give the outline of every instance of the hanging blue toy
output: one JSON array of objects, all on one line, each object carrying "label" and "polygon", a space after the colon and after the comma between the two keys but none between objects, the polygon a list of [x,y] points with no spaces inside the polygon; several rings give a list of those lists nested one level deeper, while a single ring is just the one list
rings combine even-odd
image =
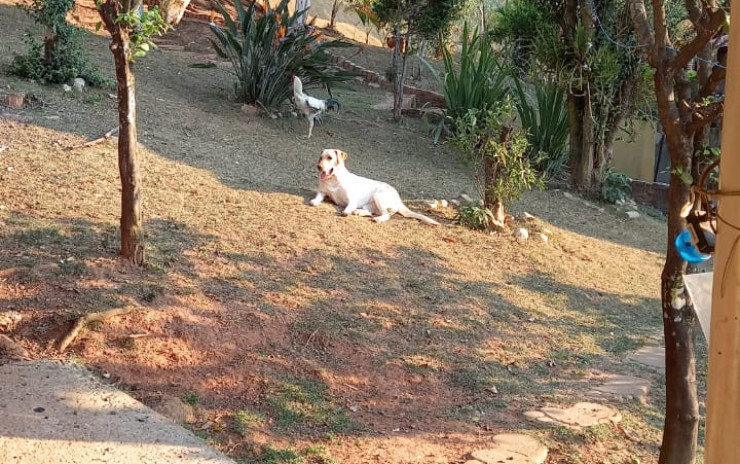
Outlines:
[{"label": "hanging blue toy", "polygon": [[692,241],[692,236],[689,229],[685,229],[675,238],[675,245],[678,252],[682,259],[692,264],[696,264],[701,263],[711,258],[712,255],[700,253]]}]

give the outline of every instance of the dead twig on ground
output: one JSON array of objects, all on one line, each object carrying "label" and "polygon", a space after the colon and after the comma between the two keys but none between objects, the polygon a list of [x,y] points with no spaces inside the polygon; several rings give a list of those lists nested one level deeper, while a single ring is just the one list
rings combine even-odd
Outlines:
[{"label": "dead twig on ground", "polygon": [[58,346],[58,351],[63,353],[75,339],[82,328],[93,322],[100,322],[112,317],[128,314],[136,308],[128,306],[121,308],[116,308],[105,311],[90,313],[77,319],[77,320],[66,336],[61,339]]},{"label": "dead twig on ground", "polygon": [[114,133],[118,132],[119,128],[120,127],[116,127],[105,133],[102,137],[92,140],[80,145],[69,147],[69,150],[73,150],[77,149],[90,147],[108,140],[112,139]]}]

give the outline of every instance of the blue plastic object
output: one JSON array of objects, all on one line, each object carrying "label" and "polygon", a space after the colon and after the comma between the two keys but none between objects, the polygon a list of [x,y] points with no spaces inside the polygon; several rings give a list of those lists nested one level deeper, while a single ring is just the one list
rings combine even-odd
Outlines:
[{"label": "blue plastic object", "polygon": [[687,229],[685,229],[675,238],[675,246],[680,256],[689,263],[696,264],[703,262],[711,258],[711,255],[700,253],[696,247],[692,242],[691,232]]}]

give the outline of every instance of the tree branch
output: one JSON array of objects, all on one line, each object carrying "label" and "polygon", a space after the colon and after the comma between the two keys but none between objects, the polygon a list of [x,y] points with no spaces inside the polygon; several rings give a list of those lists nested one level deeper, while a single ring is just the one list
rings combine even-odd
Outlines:
[{"label": "tree branch", "polygon": [[724,98],[720,98],[707,105],[697,105],[694,109],[692,122],[687,127],[688,133],[693,134],[710,124],[723,114],[724,106]]},{"label": "tree branch", "polygon": [[725,80],[726,74],[726,69],[723,67],[715,66],[712,71],[708,79],[702,88],[700,89],[699,96],[700,99],[713,95],[716,91],[719,84]]},{"label": "tree branch", "polygon": [[630,0],[630,11],[640,46],[644,47],[646,59],[653,68],[657,67],[658,59],[655,44],[655,40],[651,32],[644,0]]},{"label": "tree branch", "polygon": [[708,18],[703,17],[693,25],[696,32],[696,37],[689,43],[682,47],[679,51],[677,56],[671,60],[669,67],[673,72],[679,69],[686,67],[691,60],[699,54],[704,47],[724,24],[726,19],[724,10],[718,9],[709,12]]}]

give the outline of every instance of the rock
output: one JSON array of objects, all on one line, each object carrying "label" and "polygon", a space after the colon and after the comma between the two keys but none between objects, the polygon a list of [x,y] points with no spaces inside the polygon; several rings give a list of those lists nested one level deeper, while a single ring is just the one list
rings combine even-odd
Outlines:
[{"label": "rock", "polygon": [[73,87],[76,92],[83,92],[86,84],[84,79],[78,77],[74,79],[73,83]]},{"label": "rock", "polygon": [[627,211],[626,214],[627,215],[629,219],[635,219],[639,217],[640,217],[640,213],[636,211]]},{"label": "rock", "polygon": [[543,233],[539,232],[535,234],[535,237],[540,241],[544,243],[548,243],[549,241],[549,239],[547,235]]},{"label": "rock", "polygon": [[528,239],[529,237],[529,231],[525,228],[520,228],[516,230],[514,234],[515,238],[519,241],[524,241]]},{"label": "rock", "polygon": [[431,201],[427,201],[426,200],[425,205],[432,209],[437,209],[439,205],[437,201],[435,200]]},{"label": "rock", "polygon": [[523,212],[522,217],[526,220],[532,220],[536,217],[527,212]]},{"label": "rock", "polygon": [[272,114],[271,112],[269,117],[274,120],[278,119],[278,115],[273,113]]},{"label": "rock", "polygon": [[607,381],[593,389],[599,392],[611,394],[624,397],[636,397],[644,404],[647,400],[647,396],[650,390],[650,382],[646,380],[631,376],[615,375],[608,375],[603,379]]},{"label": "rock", "polygon": [[568,199],[571,200],[576,200],[575,196],[568,192],[563,192],[563,196]]},{"label": "rock", "polygon": [[440,207],[444,208],[448,207],[448,204],[447,200],[443,200],[445,199],[439,201],[439,203]]},{"label": "rock", "polygon": [[472,198],[466,194],[464,193],[463,192],[460,196],[460,199],[467,203],[472,203],[474,202]]},{"label": "rock", "polygon": [[455,205],[453,206],[459,207],[461,203],[457,200],[456,199],[452,199],[451,201],[450,199],[450,204]]},{"label": "rock", "polygon": [[540,411],[526,411],[523,415],[529,419],[535,420],[545,417],[546,417],[544,413]]},{"label": "rock", "polygon": [[611,422],[616,423],[621,421],[621,414],[616,410],[609,406],[601,405],[596,403],[582,402],[576,404],[571,407],[566,409],[551,407],[540,408],[542,412],[556,423],[563,426],[576,428],[593,426],[598,424]]},{"label": "rock", "polygon": [[537,440],[529,436],[520,434],[500,434],[493,437],[493,446],[489,448],[472,452],[471,457],[476,460],[485,464],[497,464],[501,463],[514,464],[543,464],[547,458],[548,449]]},{"label": "rock", "polygon": [[63,84],[62,88],[65,93],[71,92],[72,88],[72,87],[67,84]]},{"label": "rock", "polygon": [[6,356],[11,358],[20,359],[27,359],[31,356],[26,349],[16,343],[6,335],[0,334],[0,356]]},{"label": "rock", "polygon": [[25,94],[6,94],[3,101],[5,106],[12,108],[19,109],[23,107],[25,103]]},{"label": "rock", "polygon": [[184,402],[176,397],[168,395],[163,395],[156,403],[152,405],[152,409],[175,422],[180,424],[189,423],[194,423],[196,420],[194,407]]}]

